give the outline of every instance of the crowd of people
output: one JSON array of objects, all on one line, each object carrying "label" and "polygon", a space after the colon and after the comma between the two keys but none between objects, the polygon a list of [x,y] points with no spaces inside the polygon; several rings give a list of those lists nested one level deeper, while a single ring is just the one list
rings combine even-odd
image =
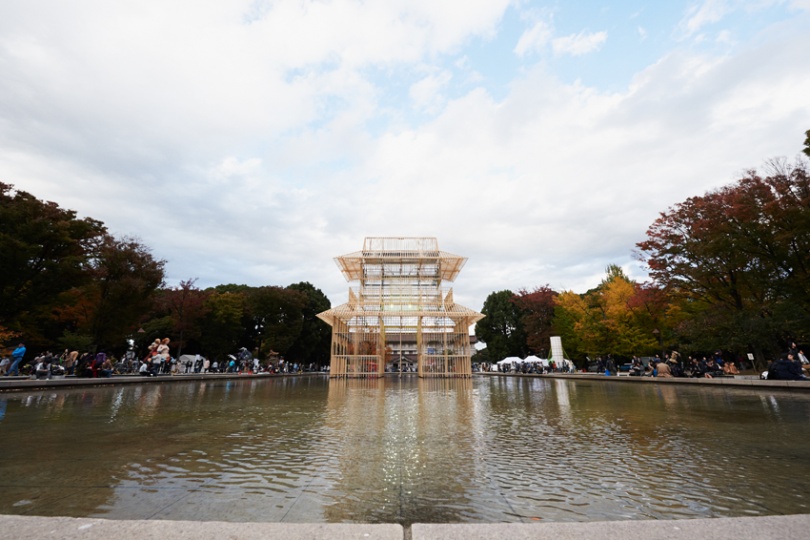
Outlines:
[{"label": "crowd of people", "polygon": [[132,349],[119,359],[102,352],[94,353],[82,353],[66,350],[60,355],[46,352],[36,357],[29,363],[24,363],[26,349],[24,344],[20,343],[10,356],[0,359],[0,375],[13,376],[25,375],[41,379],[68,376],[95,378],[111,377],[115,375],[136,374],[143,376],[172,375],[198,373],[266,373],[273,374],[294,373],[316,370],[315,364],[304,366],[296,362],[288,362],[281,358],[275,361],[262,362],[243,347],[234,355],[228,355],[223,362],[212,361],[201,355],[184,355],[180,360],[171,356],[169,338],[155,340],[148,348],[144,358],[139,358]]},{"label": "crowd of people", "polygon": [[[722,354],[719,350],[712,356],[700,358],[690,356],[683,362],[681,356],[677,351],[673,351],[662,359],[656,357],[646,363],[637,357],[633,358],[630,368],[630,376],[648,376],[666,378],[674,377],[711,378],[732,377],[741,373],[736,361],[724,359]],[[810,362],[803,352],[793,343],[790,350],[779,358],[771,362],[761,378],[772,380],[804,380],[808,378],[806,372],[810,372]]]},{"label": "crowd of people", "polygon": [[630,376],[648,376],[664,378],[678,377],[701,378],[712,378],[731,377],[741,372],[735,360],[725,360],[719,350],[712,356],[705,356],[701,358],[692,355],[683,360],[679,352],[673,350],[662,359],[657,356],[646,363],[637,357],[633,358],[629,372]]},{"label": "crowd of people", "polygon": [[778,359],[774,361],[768,366],[767,371],[762,374],[762,377],[771,380],[806,380],[810,371],[810,362],[802,350],[798,348],[796,344],[792,343],[790,349]]},{"label": "crowd of people", "polygon": [[[13,376],[22,374],[42,378],[51,378],[55,376],[110,377],[116,374],[139,374],[143,376],[152,376],[197,373],[295,373],[315,370],[315,365],[303,366],[280,358],[275,362],[262,362],[243,347],[234,355],[230,355],[222,362],[212,361],[200,355],[186,355],[179,360],[171,356],[169,338],[155,340],[148,348],[146,356],[140,360],[131,349],[119,361],[103,352],[81,354],[77,351],[65,350],[60,356],[47,352],[35,358],[31,364],[22,364],[27,350],[22,342],[9,356],[0,359],[0,375]],[[691,356],[684,360],[676,350],[662,358],[657,356],[651,359],[633,357],[628,370],[630,376],[711,378],[730,377],[741,373],[736,361],[724,359],[720,350],[712,356],[699,358]],[[810,371],[810,362],[802,350],[792,343],[788,351],[776,360],[772,361],[761,377],[770,380],[806,380]],[[479,368],[485,371],[516,371],[528,374],[535,373],[568,372],[572,365],[535,362],[523,362],[519,364],[482,364]],[[611,355],[596,360],[596,371],[610,376],[619,372]]]}]

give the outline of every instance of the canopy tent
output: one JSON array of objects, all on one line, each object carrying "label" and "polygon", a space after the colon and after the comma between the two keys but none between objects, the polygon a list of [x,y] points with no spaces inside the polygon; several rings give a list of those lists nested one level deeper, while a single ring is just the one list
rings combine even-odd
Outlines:
[{"label": "canopy tent", "polygon": [[505,358],[502,360],[497,362],[498,365],[506,364],[521,363],[524,361],[521,358],[513,356],[514,357],[509,357]]},{"label": "canopy tent", "polygon": [[534,355],[531,355],[526,357],[523,361],[523,362],[532,363],[538,363],[543,366],[546,367],[550,364],[549,363],[548,359],[542,359]]},{"label": "canopy tent", "polygon": [[191,362],[192,364],[195,360],[195,355],[191,355],[185,354],[183,356],[182,354],[178,360],[178,361],[181,364],[179,365],[183,365],[187,362]]}]

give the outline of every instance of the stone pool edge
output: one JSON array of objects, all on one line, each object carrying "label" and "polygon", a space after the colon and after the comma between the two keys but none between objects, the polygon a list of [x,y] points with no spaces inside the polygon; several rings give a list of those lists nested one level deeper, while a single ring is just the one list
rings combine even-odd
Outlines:
[{"label": "stone pool edge", "polygon": [[667,378],[645,377],[615,376],[606,376],[598,374],[589,374],[577,373],[571,374],[553,373],[540,375],[536,374],[525,374],[515,373],[503,374],[493,373],[492,376],[515,377],[532,377],[587,381],[593,381],[613,383],[690,385],[715,386],[727,388],[743,388],[750,389],[755,388],[788,390],[795,391],[810,391],[810,380],[795,381],[773,380],[764,380],[756,378],[716,378],[712,379],[700,378]]},{"label": "stone pool edge", "polygon": [[[79,378],[71,377],[59,379],[32,379],[28,377],[0,377],[0,394],[7,392],[22,392],[61,388],[139,384],[153,384],[231,379],[250,380],[280,379],[295,377],[328,377],[327,373],[315,372],[311,373],[274,375],[232,374],[184,374],[153,377],[144,377],[136,375],[122,375],[109,378]],[[610,383],[696,385],[732,388],[783,390],[805,392],[810,391],[810,380],[800,381],[769,381],[752,377],[724,378],[707,379],[703,378],[668,378],[613,376],[579,373],[570,374],[554,373],[547,374],[495,373],[474,373],[473,376],[481,377],[549,378],[582,381],[596,381]],[[395,378],[398,374],[386,374]],[[417,376],[409,373],[405,376]]]},{"label": "stone pool edge", "polygon": [[800,515],[674,520],[620,521],[575,523],[487,524],[413,524],[408,530],[397,524],[313,524],[243,523],[153,520],[113,520],[82,518],[0,515],[0,528],[6,537],[22,540],[39,540],[49,538],[90,540],[145,539],[176,540],[182,539],[219,540],[227,539],[282,538],[286,540],[352,539],[373,540],[481,540],[495,538],[508,538],[512,540],[655,540],[709,538],[721,540],[759,540],[805,538],[810,530],[810,513]]}]

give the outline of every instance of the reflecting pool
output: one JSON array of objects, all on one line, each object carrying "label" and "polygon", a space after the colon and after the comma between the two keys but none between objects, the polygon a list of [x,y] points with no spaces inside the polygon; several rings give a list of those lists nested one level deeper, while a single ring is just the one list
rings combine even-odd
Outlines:
[{"label": "reflecting pool", "polygon": [[421,380],[414,376],[368,381],[335,381],[313,377],[203,381],[57,390],[20,394],[0,394],[0,513],[113,518],[241,521],[409,523],[575,521],[746,516],[809,513],[810,477],[805,471],[810,457],[810,398],[807,394],[729,388],[474,376],[472,380]]}]

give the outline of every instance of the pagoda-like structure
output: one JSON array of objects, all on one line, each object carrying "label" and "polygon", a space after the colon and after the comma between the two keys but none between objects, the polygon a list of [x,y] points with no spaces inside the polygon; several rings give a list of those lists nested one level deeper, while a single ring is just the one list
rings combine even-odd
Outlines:
[{"label": "pagoda-like structure", "polygon": [[382,377],[387,365],[402,366],[402,342],[416,343],[416,371],[420,377],[471,377],[471,351],[469,327],[485,316],[454,302],[452,289],[442,287],[443,283],[454,281],[467,259],[439,250],[437,239],[429,237],[366,237],[361,251],[334,258],[347,281],[359,283],[359,287],[350,287],[348,302],[317,315],[332,327],[331,362],[331,377]]}]

